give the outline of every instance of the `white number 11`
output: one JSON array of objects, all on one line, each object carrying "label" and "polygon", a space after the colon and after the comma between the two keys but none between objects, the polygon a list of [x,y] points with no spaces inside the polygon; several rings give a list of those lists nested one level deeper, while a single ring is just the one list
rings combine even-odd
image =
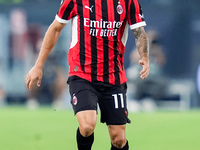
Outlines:
[{"label": "white number 11", "polygon": [[121,102],[121,108],[124,108],[124,104],[123,93],[119,93],[119,94],[115,94],[111,95],[114,97],[115,108],[118,109],[119,108],[118,103],[118,95],[120,96]]}]

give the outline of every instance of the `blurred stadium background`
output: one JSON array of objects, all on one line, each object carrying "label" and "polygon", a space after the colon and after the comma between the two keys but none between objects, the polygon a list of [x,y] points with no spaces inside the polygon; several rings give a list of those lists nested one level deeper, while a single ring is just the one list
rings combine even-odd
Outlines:
[{"label": "blurred stadium background", "polygon": [[[77,123],[73,116],[69,102],[70,100],[68,90],[66,85],[68,65],[67,64],[67,54],[71,33],[70,28],[70,23],[66,25],[54,49],[47,60],[41,87],[35,88],[31,93],[26,89],[25,80],[25,76],[34,63],[38,54],[42,39],[48,27],[53,20],[58,10],[60,4],[60,0],[0,0],[0,149],[5,150],[17,150],[25,148],[30,150],[35,149],[41,150],[48,149],[75,149],[75,132]],[[147,83],[137,83],[137,67],[132,59],[135,58],[133,52],[135,48],[133,35],[129,30],[129,38],[127,42],[124,65],[127,70],[127,76],[129,79],[128,101],[131,119],[133,120],[133,125],[128,126],[128,132],[130,132],[131,145],[139,150],[187,150],[185,149],[199,150],[200,146],[197,141],[200,137],[199,129],[200,121],[200,41],[200,0],[140,0],[147,25],[146,31],[154,31],[156,38],[151,41],[157,49],[161,49],[163,59],[161,67],[157,68],[155,64],[152,64],[152,70],[156,75],[152,75]],[[108,132],[104,126],[98,124],[97,135],[97,140],[103,141],[109,146],[109,140],[105,141],[104,133]],[[97,141],[95,149],[103,149],[101,143]],[[73,143],[71,148],[69,148],[66,141]],[[141,93],[136,97],[134,94]],[[144,91],[141,89],[152,89]]]}]

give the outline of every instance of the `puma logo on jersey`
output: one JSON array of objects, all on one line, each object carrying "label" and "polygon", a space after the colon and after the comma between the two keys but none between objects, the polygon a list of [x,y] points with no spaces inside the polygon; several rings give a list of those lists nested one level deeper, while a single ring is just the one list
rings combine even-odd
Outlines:
[{"label": "puma logo on jersey", "polygon": [[93,5],[90,7],[86,5],[85,4],[85,8],[91,10],[89,11],[93,12],[92,7],[93,9]]}]

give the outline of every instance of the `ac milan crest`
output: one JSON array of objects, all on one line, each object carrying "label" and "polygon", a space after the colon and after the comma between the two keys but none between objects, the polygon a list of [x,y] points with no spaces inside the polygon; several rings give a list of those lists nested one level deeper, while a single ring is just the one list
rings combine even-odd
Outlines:
[{"label": "ac milan crest", "polygon": [[120,16],[123,12],[123,7],[119,4],[118,3],[117,10],[117,11]]},{"label": "ac milan crest", "polygon": [[72,103],[73,101],[73,105],[77,105],[77,101],[78,102],[76,95],[75,97],[75,94],[73,94],[73,98]]}]

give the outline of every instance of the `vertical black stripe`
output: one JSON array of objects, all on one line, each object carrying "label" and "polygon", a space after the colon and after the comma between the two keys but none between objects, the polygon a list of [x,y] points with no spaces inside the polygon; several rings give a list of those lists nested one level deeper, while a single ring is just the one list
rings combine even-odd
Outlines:
[{"label": "vertical black stripe", "polygon": [[71,0],[65,10],[63,14],[62,19],[68,20],[70,14],[74,7],[74,4],[72,0]]},{"label": "vertical black stripe", "polygon": [[80,53],[79,51],[80,57],[80,64],[83,71],[85,71],[84,64],[85,66],[85,40],[84,25],[83,11],[83,7],[82,0],[77,0],[77,11],[80,17],[80,30],[79,28],[80,32]]},{"label": "vertical black stripe", "polygon": [[125,0],[126,12],[126,16],[128,11],[128,6],[129,0]]},{"label": "vertical black stripe", "polygon": [[[109,50],[108,46],[109,42],[108,41],[108,37],[102,37],[103,39],[103,46],[104,56],[103,71],[103,81],[107,83],[109,83]],[[103,21],[108,21],[108,10],[107,1],[103,0],[101,0],[102,10],[102,17]],[[105,29],[103,28],[102,28],[103,30]]]},{"label": "vertical black stripe", "polygon": [[[97,41],[96,37],[91,35],[91,55],[92,59],[91,70],[91,74],[92,82],[98,81],[97,80]],[[96,20],[96,14],[95,5],[95,1],[93,0],[89,0],[89,7],[92,8],[92,11],[90,11],[90,20]],[[92,28],[95,29],[95,27]],[[92,7],[93,5],[93,9]]]},{"label": "vertical black stripe", "polygon": [[130,9],[130,16],[131,24],[135,24],[136,23],[136,19],[135,15],[136,11],[134,2],[132,1],[134,0],[131,0]]},{"label": "vertical black stripe", "polygon": [[[120,84],[119,68],[118,63],[118,58],[119,52],[117,48],[118,41],[117,36],[112,37],[114,38],[114,42],[113,46],[114,50],[114,57],[115,55],[114,60],[114,65],[115,75],[114,73],[115,77],[115,83],[116,85]],[[117,12],[117,8],[118,2],[119,1],[113,0],[114,8],[115,21],[117,22],[120,21],[120,16]]]},{"label": "vertical black stripe", "polygon": [[126,14],[126,18],[125,16],[126,19],[124,20],[127,20],[128,14],[129,13],[127,13],[129,8],[128,3],[129,5],[129,0],[123,0],[125,1],[125,5],[126,9],[125,7],[126,10],[124,10]]}]

